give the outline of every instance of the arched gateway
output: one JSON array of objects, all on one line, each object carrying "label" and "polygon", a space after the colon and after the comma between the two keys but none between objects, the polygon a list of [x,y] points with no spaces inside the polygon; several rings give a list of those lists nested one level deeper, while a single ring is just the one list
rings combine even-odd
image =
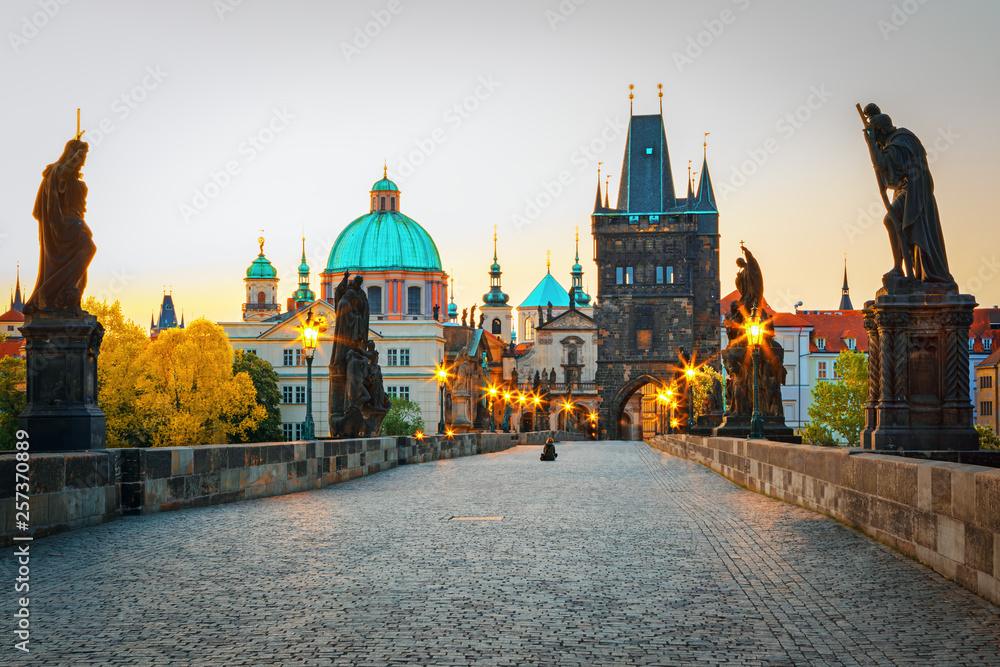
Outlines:
[{"label": "arched gateway", "polygon": [[[630,117],[616,208],[609,206],[606,192],[603,201],[599,181],[592,221],[599,286],[599,304],[594,317],[599,332],[596,380],[601,395],[599,431],[602,439],[630,437],[621,430],[626,406],[643,384],[671,382],[681,364],[677,350],[681,346],[698,361],[717,360],[720,346],[720,302],[718,214],[706,157],[703,162],[696,194],[689,184],[686,198],[676,198],[662,117],[658,114]],[[637,431],[633,417],[628,429]]]}]

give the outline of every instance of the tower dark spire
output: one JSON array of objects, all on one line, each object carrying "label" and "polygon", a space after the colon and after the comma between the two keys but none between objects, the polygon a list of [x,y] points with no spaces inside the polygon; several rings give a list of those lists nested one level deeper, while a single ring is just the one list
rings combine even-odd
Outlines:
[{"label": "tower dark spire", "polygon": [[600,173],[600,167],[598,170],[598,175],[596,195],[594,211],[596,213],[601,211],[607,206],[602,204],[600,181],[601,180]]},{"label": "tower dark spire", "polygon": [[604,205],[605,210],[610,208],[609,203],[609,184],[610,174],[605,175],[606,182],[605,182]]},{"label": "tower dark spire", "polygon": [[23,312],[23,306],[24,306],[22,298],[19,280],[19,262],[17,268],[17,274],[16,285],[12,301],[11,308],[19,312]]},{"label": "tower dark spire", "polygon": [[847,271],[847,264],[846,253],[845,256],[844,277],[842,289],[842,295],[839,310],[854,310],[849,294],[849,289]]},{"label": "tower dark spire", "polygon": [[623,213],[644,213],[668,211],[676,206],[676,200],[667,142],[662,116],[656,115],[633,115],[630,119],[616,208]]},{"label": "tower dark spire", "polygon": [[706,156],[703,165],[699,183],[697,199],[697,209],[702,210],[715,211],[717,210],[715,197]]}]

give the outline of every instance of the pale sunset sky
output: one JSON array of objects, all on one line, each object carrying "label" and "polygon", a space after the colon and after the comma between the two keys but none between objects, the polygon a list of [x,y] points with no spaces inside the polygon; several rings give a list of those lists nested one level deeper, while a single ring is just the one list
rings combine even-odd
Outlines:
[{"label": "pale sunset sky", "polygon": [[952,273],[962,289],[989,307],[1000,302],[1000,223],[992,205],[1000,144],[996,110],[1000,107],[1000,3],[983,0],[700,1],[568,0],[485,2],[422,0],[343,2],[244,0],[6,0],[0,5],[5,101],[2,112],[6,140],[0,166],[0,283],[13,285],[18,261],[26,298],[38,268],[37,223],[30,217],[43,167],[57,159],[74,130],[78,106],[91,150],[83,174],[90,191],[87,216],[98,250],[90,269],[89,296],[121,301],[127,316],[146,326],[167,285],[186,319],[239,320],[245,269],[257,255],[257,236],[266,236],[265,254],[280,272],[282,301],[293,292],[303,233],[315,288],[333,242],[347,223],[368,211],[368,191],[384,166],[403,191],[400,210],[424,225],[437,243],[445,270],[453,273],[459,308],[471,307],[488,291],[494,225],[498,225],[503,288],[516,306],[545,274],[546,250],[552,250],[552,273],[568,288],[575,226],[581,229],[581,257],[590,294],[598,292],[589,233],[599,160],[611,178],[611,200],[615,201],[629,113],[628,84],[635,84],[635,114],[657,113],[656,84],[664,84],[663,112],[677,193],[685,193],[688,159],[700,170],[704,132],[720,212],[722,295],[731,291],[740,239],[755,252],[765,275],[767,300],[780,310],[836,308],[846,252],[854,305],[871,299],[891,261],[878,192],[854,104],[872,102],[922,140],[930,156]]}]

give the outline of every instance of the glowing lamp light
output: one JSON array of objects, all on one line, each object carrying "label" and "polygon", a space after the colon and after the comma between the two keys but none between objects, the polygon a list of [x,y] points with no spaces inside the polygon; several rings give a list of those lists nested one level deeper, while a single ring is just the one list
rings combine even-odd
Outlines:
[{"label": "glowing lamp light", "polygon": [[533,399],[533,401],[536,406],[540,404],[540,397],[536,396]]},{"label": "glowing lamp light", "polygon": [[505,392],[503,397],[506,402],[509,402],[511,399],[511,395],[509,392]]},{"label": "glowing lamp light", "polygon": [[446,369],[440,367],[435,371],[435,376],[438,382],[442,383],[446,382],[448,377],[448,373]]},{"label": "glowing lamp light", "polygon": [[424,438],[424,433],[421,431],[417,431],[414,436],[416,439],[421,440]]},{"label": "glowing lamp light", "polygon": [[679,420],[675,419],[671,421],[671,425],[672,427],[677,428],[679,425]]},{"label": "glowing lamp light", "polygon": [[754,345],[760,344],[763,330],[759,322],[753,321],[748,328],[748,332],[749,342]]},{"label": "glowing lamp light", "polygon": [[449,438],[453,437],[454,433],[453,430],[449,429],[446,433],[447,437]]},{"label": "glowing lamp light", "polygon": [[591,412],[589,416],[589,418],[592,422],[596,420],[597,419],[597,415],[595,412]]},{"label": "glowing lamp light", "polygon": [[497,395],[497,391],[496,387],[491,386],[490,388],[489,386],[489,393],[491,397],[495,397]]},{"label": "glowing lamp light", "polygon": [[685,372],[686,377],[687,375],[688,380],[692,380],[696,377],[696,372],[694,368],[688,368]]}]

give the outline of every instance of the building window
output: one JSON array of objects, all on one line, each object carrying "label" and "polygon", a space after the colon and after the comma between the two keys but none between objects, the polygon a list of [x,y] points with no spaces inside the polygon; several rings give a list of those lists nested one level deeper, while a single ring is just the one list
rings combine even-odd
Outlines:
[{"label": "building window", "polygon": [[856,349],[856,339],[852,338],[847,338],[849,339],[845,339],[846,345],[848,349],[852,350],[852,351]]},{"label": "building window", "polygon": [[625,267],[625,284],[630,285],[634,284],[634,267]]},{"label": "building window", "polygon": [[819,361],[817,368],[817,379],[827,379],[827,361]]},{"label": "building window", "polygon": [[247,349],[243,351],[246,354],[250,354],[255,356],[258,354],[257,353],[256,349]]},{"label": "building window", "polygon": [[987,375],[980,378],[980,389],[988,389],[992,388],[992,377]]},{"label": "building window", "polygon": [[399,366],[410,366],[410,348],[404,348],[399,350]]},{"label": "building window", "polygon": [[303,349],[294,349],[295,356],[295,366],[301,366],[304,364]]},{"label": "building window", "polygon": [[282,402],[288,404],[292,403],[293,390],[292,386],[282,386]]},{"label": "building window", "polygon": [[656,270],[656,284],[664,284],[664,274],[663,267],[657,265]]},{"label": "building window", "polygon": [[371,314],[382,314],[382,288],[379,286],[369,286],[367,290],[369,306],[369,310]]},{"label": "building window", "polygon": [[992,342],[993,342],[991,338],[983,338],[983,345],[984,351],[990,352],[989,351],[991,350],[992,346]]},{"label": "building window", "polygon": [[491,325],[491,330],[492,334],[499,336],[502,332],[502,324],[499,318],[493,318]]},{"label": "building window", "polygon": [[390,211],[396,211],[396,198],[394,197],[390,197]]},{"label": "building window", "polygon": [[421,314],[421,287],[411,286],[407,288],[408,306],[408,315],[417,315]]},{"label": "building window", "polygon": [[980,405],[980,412],[979,410],[981,416],[992,416],[993,412],[993,406],[992,402],[987,401],[983,401]]},{"label": "building window", "polygon": [[283,423],[282,427],[284,439],[287,441],[300,440],[302,436],[302,423]]},{"label": "building window", "polygon": [[257,297],[257,301],[258,305],[264,305],[266,302],[266,297],[265,292],[262,291],[258,293]]},{"label": "building window", "polygon": [[386,357],[386,366],[398,366],[398,351],[395,349],[388,349]]},{"label": "building window", "polygon": [[380,196],[380,211],[385,211],[386,209],[386,197],[382,196],[381,198]]},{"label": "building window", "polygon": [[970,337],[968,343],[968,347],[970,352],[974,350],[975,339],[974,337]]},{"label": "building window", "polygon": [[665,269],[665,278],[666,278],[665,282],[668,284],[674,284],[674,268],[671,266],[666,266]]},{"label": "building window", "polygon": [[306,386],[295,386],[295,403],[300,404],[304,404],[306,401]]},{"label": "building window", "polygon": [[284,349],[282,357],[282,366],[289,366],[293,365],[294,353],[293,349]]},{"label": "building window", "polygon": [[525,332],[524,339],[525,342],[530,342],[534,340],[534,328],[532,320],[530,317],[526,317],[524,323]]},{"label": "building window", "polygon": [[386,394],[392,398],[397,398],[407,400],[410,398],[410,388],[407,386],[388,386],[386,389]]},{"label": "building window", "polygon": [[815,341],[816,346],[818,350],[825,350],[826,346],[826,343],[825,338],[817,338]]},{"label": "building window", "polygon": [[624,267],[616,267],[616,284],[620,285],[624,284]]}]

